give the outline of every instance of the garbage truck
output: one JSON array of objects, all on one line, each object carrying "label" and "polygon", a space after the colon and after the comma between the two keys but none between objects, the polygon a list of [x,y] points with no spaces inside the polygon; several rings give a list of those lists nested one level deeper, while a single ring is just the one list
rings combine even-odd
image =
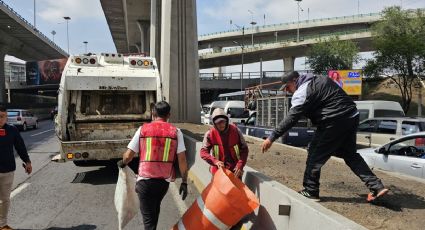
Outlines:
[{"label": "garbage truck", "polygon": [[157,64],[154,58],[141,55],[130,55],[103,53],[97,56],[93,54],[70,56],[63,71],[59,88],[58,99],[58,111],[55,120],[55,131],[60,141],[60,153],[55,159],[61,162],[72,161],[78,166],[94,161],[115,159],[120,158],[137,129],[144,123],[152,120],[151,112],[156,101],[162,98],[161,82]]}]

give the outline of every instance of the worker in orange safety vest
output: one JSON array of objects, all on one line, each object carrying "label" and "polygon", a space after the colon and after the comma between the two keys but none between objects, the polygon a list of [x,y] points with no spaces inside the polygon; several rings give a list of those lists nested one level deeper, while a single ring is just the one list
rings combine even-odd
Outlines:
[{"label": "worker in orange safety vest", "polygon": [[145,230],[155,230],[157,227],[161,203],[169,188],[169,183],[175,181],[176,177],[174,167],[174,163],[177,159],[182,178],[182,182],[179,191],[184,201],[187,195],[187,165],[185,153],[186,149],[184,143],[182,131],[166,121],[170,118],[170,106],[166,101],[161,101],[155,105],[153,113],[154,121],[143,125],[138,130],[128,146],[128,150],[123,154],[123,159],[117,163],[119,167],[125,167],[134,157],[136,153],[140,153],[140,158],[136,191],[139,197],[141,213],[143,217],[144,227]]},{"label": "worker in orange safety vest", "polygon": [[229,123],[229,118],[225,113],[223,109],[218,108],[213,111],[212,118],[214,126],[205,134],[202,147],[200,151],[201,158],[211,165],[210,170],[213,175],[219,168],[223,167],[233,171],[238,178],[242,178],[243,173],[243,169],[246,164],[249,150],[242,133],[237,127],[236,125]]}]

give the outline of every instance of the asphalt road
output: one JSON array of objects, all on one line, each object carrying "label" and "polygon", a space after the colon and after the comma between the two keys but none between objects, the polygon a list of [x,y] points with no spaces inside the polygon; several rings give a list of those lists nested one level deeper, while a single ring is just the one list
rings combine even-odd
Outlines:
[{"label": "asphalt road", "polygon": [[[69,229],[75,230],[80,229],[84,230],[101,229],[118,229],[117,215],[114,204],[114,195],[117,178],[117,168],[113,162],[102,166],[82,167],[77,167],[72,163],[58,163],[50,161],[51,157],[57,154],[59,150],[59,144],[53,130],[53,123],[49,121],[42,121],[39,129],[21,133],[27,145],[34,170],[30,176],[26,175],[22,167],[18,167],[15,176],[11,207],[9,218],[9,223],[13,228],[25,230],[42,229],[56,230]],[[191,183],[189,183],[189,195],[184,203],[178,195],[179,178],[176,183],[170,184],[170,188],[163,202],[158,229],[170,229],[177,221],[199,194]],[[129,224],[125,229],[143,229],[142,219],[140,212]],[[16,157],[17,165],[21,164],[20,157]]]}]

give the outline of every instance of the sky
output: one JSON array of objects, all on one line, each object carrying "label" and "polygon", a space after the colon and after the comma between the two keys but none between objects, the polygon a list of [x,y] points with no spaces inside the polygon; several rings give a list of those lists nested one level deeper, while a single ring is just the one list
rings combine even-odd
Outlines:
[{"label": "sky", "polygon": [[[116,52],[108,26],[99,0],[36,0],[36,27],[53,41],[52,31],[57,32],[53,39],[62,49],[67,50],[66,33],[66,23],[63,16],[71,17],[69,24],[70,54],[76,54],[83,53],[85,48],[83,42],[88,41],[88,52],[96,53],[107,52]],[[293,0],[197,0],[198,30],[199,35],[235,29],[235,25],[246,26],[253,20],[259,25],[280,23],[297,21],[297,2]],[[425,0],[303,0],[300,5],[302,9],[300,13],[300,20],[345,16],[360,13],[370,13],[379,12],[386,7],[396,5],[401,5],[403,9],[425,8]],[[30,22],[34,23],[34,0],[2,0]],[[263,70],[283,70],[283,60],[263,62]],[[259,71],[259,62],[243,66],[246,71]],[[297,58],[295,65],[295,69],[304,69],[304,58]],[[240,71],[240,65],[223,68],[225,72]],[[370,59],[371,53],[361,55]],[[202,70],[202,72],[209,72],[214,70]],[[361,67],[361,62],[357,67]]]}]

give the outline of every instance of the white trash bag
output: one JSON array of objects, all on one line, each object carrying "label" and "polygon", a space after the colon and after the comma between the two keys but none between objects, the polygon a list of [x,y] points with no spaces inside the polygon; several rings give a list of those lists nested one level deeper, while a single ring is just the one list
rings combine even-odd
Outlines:
[{"label": "white trash bag", "polygon": [[115,193],[114,201],[116,209],[118,213],[118,222],[119,230],[123,229],[131,220],[137,213],[139,209],[139,201],[138,196],[135,190],[136,180],[136,176],[132,170],[127,166],[123,168],[118,167],[119,171],[118,179],[116,188]]}]

